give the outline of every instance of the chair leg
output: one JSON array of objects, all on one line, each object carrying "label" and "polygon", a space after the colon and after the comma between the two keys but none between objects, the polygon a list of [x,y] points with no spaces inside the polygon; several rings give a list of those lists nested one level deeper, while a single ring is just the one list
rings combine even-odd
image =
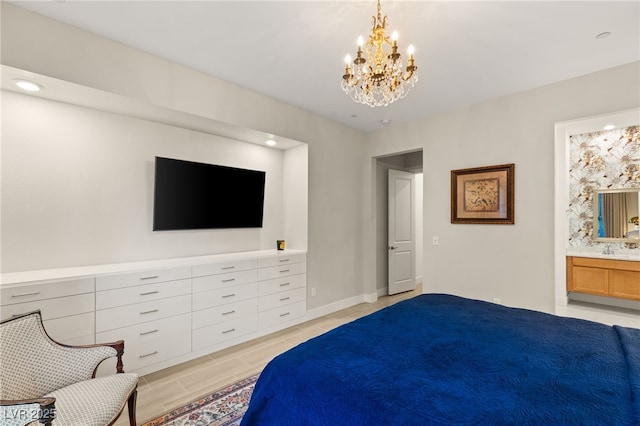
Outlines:
[{"label": "chair leg", "polygon": [[130,426],[136,426],[136,409],[137,391],[137,387],[132,393],[129,398],[128,401],[128,411]]}]

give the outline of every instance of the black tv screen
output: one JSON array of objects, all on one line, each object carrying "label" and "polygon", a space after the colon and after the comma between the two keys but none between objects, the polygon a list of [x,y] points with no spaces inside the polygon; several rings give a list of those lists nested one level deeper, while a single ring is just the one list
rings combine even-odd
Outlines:
[{"label": "black tv screen", "polygon": [[153,231],[200,229],[233,228],[262,228],[265,180],[266,172],[166,158],[155,157],[155,177],[153,223]]}]

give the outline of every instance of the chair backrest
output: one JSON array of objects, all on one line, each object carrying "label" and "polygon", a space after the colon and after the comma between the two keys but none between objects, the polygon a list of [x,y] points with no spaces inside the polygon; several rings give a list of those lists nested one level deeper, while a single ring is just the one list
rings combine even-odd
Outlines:
[{"label": "chair backrest", "polygon": [[60,345],[49,337],[43,327],[40,311],[30,313],[0,322],[0,399],[26,399],[40,397],[54,390],[91,378],[98,363],[104,359],[115,355],[116,351],[110,347],[90,348],[77,348]]}]

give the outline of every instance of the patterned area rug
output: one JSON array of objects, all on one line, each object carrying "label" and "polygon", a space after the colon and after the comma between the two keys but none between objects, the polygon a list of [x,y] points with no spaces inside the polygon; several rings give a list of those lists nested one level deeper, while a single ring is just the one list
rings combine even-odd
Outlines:
[{"label": "patterned area rug", "polygon": [[198,399],[174,410],[156,419],[146,423],[142,426],[238,426],[247,409],[255,384],[259,375],[255,375],[233,384],[223,389],[218,390],[211,394]]}]

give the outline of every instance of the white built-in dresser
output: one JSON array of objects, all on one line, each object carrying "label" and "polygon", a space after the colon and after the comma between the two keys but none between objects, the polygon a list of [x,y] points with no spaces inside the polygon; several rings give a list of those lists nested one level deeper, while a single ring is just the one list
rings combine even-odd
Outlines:
[{"label": "white built-in dresser", "polygon": [[[45,327],[54,340],[69,344],[90,344],[124,339],[125,345],[124,364],[126,371],[146,374],[238,344],[305,321],[307,308],[306,251],[288,249],[283,251],[268,250],[150,261],[2,274],[0,286],[0,318],[4,319],[37,309],[41,310]],[[108,363],[100,369],[112,371]]]}]

